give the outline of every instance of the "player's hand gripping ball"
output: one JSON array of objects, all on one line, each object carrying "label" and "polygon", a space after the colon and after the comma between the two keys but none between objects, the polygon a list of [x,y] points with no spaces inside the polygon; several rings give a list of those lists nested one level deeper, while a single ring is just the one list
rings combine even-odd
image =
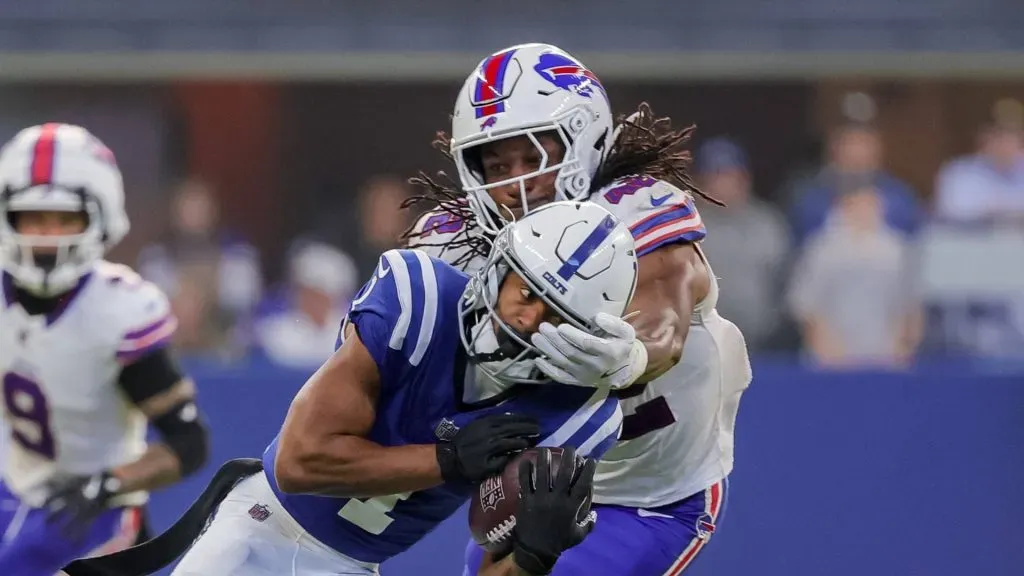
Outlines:
[{"label": "player's hand gripping ball", "polygon": [[[528,511],[545,516],[536,520],[550,524],[552,530],[566,531],[564,528],[552,526],[559,521],[551,516],[560,515],[575,519],[572,531],[588,532],[594,520],[591,510],[593,468],[595,464],[577,455],[570,449],[567,455],[561,447],[533,448],[525,451],[510,462],[501,475],[495,475],[483,481],[473,493],[469,511],[469,525],[474,540],[487,551],[499,557],[509,554],[514,543],[513,532],[517,524],[516,514]],[[520,480],[532,478],[534,483],[525,494]],[[546,465],[537,466],[538,457],[544,457]],[[520,470],[524,461],[532,462],[527,469]],[[562,477],[562,472],[568,472],[568,477]],[[573,469],[563,471],[567,465]],[[522,504],[534,504],[527,507]]]}]

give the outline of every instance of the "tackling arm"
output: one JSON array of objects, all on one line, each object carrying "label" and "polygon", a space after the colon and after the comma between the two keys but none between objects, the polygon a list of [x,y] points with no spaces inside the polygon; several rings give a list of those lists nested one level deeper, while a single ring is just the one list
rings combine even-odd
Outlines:
[{"label": "tackling arm", "polygon": [[293,401],[281,432],[274,473],[279,486],[285,493],[303,493],[342,497],[370,497],[429,489],[443,483],[434,444],[385,447],[366,439],[375,419],[375,408],[380,382],[378,367],[352,324],[346,327],[345,343],[306,383]]},{"label": "tackling arm", "polygon": [[635,382],[639,383],[648,382],[665,373],[680,360],[692,313],[696,304],[707,295],[710,288],[710,280],[707,270],[694,245],[689,243],[677,243],[664,246],[638,258],[639,274],[636,291],[631,302],[630,313],[639,312],[631,323],[635,328],[636,336],[646,347],[648,360],[646,370]]}]

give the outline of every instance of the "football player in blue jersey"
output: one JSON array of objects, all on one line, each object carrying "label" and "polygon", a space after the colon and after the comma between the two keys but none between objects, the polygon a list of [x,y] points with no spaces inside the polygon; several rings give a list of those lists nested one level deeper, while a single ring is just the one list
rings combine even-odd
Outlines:
[{"label": "football player in blue jersey", "polygon": [[[600,520],[585,541],[562,556],[552,573],[557,576],[583,574],[676,575],[684,571],[707,544],[724,509],[727,478],[733,467],[734,430],[740,398],[752,379],[744,338],[737,327],[717,313],[718,283],[700,244],[707,233],[694,197],[718,204],[694,186],[688,174],[690,155],[684,147],[694,128],[673,130],[668,118],[656,118],[644,103],[633,116],[613,122],[611,104],[598,76],[573,56],[553,45],[532,43],[508,47],[484,58],[468,75],[454,104],[450,138],[442,134],[435,144],[450,158],[458,178],[452,187],[422,176],[429,193],[419,199],[434,204],[409,232],[409,245],[471,272],[485,264],[490,240],[507,219],[527,215],[547,202],[570,199],[597,203],[627,225],[634,238],[639,269],[638,285],[628,313],[635,328],[628,370],[608,371],[602,357],[581,348],[571,333],[542,323],[531,341],[551,359],[538,360],[537,366],[552,379],[567,384],[579,383],[580,373],[588,384],[616,388],[625,417],[620,441],[599,460],[594,483],[594,508]],[[472,541],[467,550],[467,575],[492,561]],[[610,347],[624,344],[606,333],[601,339]]]},{"label": "football player in blue jersey", "polygon": [[[630,232],[606,210],[593,204],[563,202],[551,204],[508,226],[496,237],[487,263],[473,277],[416,249],[384,252],[372,278],[358,293],[343,324],[340,348],[309,380],[293,401],[281,432],[264,453],[263,470],[240,481],[225,495],[207,528],[174,570],[174,576],[377,574],[379,564],[408,548],[458,509],[480,481],[502,471],[511,458],[531,445],[573,447],[564,454],[569,477],[546,478],[538,465],[537,484],[569,485],[574,477],[579,487],[557,496],[526,490],[523,521],[536,527],[531,539],[515,539],[514,563],[525,574],[546,574],[563,550],[579,541],[590,527],[574,522],[594,469],[593,461],[574,466],[576,455],[597,458],[618,438],[622,417],[617,400],[608,388],[552,384],[535,365],[549,357],[530,342],[542,322],[563,327],[586,344],[587,337],[615,331],[623,346],[602,347],[606,362],[616,370],[625,370],[633,331],[622,318],[635,289],[637,266]],[[66,569],[73,576],[105,572]]]}]

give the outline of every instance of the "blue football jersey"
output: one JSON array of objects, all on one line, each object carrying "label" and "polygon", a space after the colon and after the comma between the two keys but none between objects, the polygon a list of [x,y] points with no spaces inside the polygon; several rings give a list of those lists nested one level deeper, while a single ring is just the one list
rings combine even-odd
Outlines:
[{"label": "blue football jersey", "polygon": [[[617,440],[623,417],[616,398],[605,390],[559,385],[517,385],[490,399],[470,404],[463,402],[467,363],[459,332],[458,304],[470,277],[452,266],[416,250],[392,250],[383,254],[373,277],[356,295],[345,322],[355,324],[361,339],[378,366],[380,382],[376,419],[368,438],[384,446],[434,443],[448,438],[469,421],[494,413],[526,414],[535,417],[542,426],[542,446],[574,445],[581,454],[599,457]],[[278,441],[276,437],[264,454],[265,472],[282,506],[311,535],[342,554],[361,561],[379,563],[407,549],[453,513],[469,498],[470,491],[446,485],[422,491],[362,499],[282,494],[273,473]]]}]

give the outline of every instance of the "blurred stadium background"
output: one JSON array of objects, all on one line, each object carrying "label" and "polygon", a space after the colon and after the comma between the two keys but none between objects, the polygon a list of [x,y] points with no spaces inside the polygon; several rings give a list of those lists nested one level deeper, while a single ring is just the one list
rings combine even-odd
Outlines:
[{"label": "blurred stadium background", "polygon": [[[134,230],[115,255],[169,291],[181,322],[179,346],[186,354],[212,421],[215,453],[206,474],[153,498],[153,523],[163,529],[183,510],[218,463],[228,457],[257,455],[275,433],[292,394],[331,349],[341,311],[382,250],[392,247],[409,220],[396,206],[412,192],[404,179],[446,167],[429,142],[447,123],[458,87],[479,59],[505,46],[530,41],[554,42],[579,57],[604,81],[616,113],[628,113],[644,100],[679,125],[697,123],[695,174],[707,190],[730,203],[729,209],[702,208],[710,232],[706,247],[722,285],[721,311],[742,326],[755,353],[755,379],[740,415],[731,499],[714,543],[692,569],[693,575],[1014,575],[1024,573],[1024,142],[1024,11],[1019,0],[720,0],[702,3],[655,0],[398,1],[36,0],[0,4],[0,133],[4,140],[26,125],[47,121],[82,123],[112,146],[125,175]],[[384,574],[458,575],[467,530],[457,516],[424,543],[384,567]]]}]

